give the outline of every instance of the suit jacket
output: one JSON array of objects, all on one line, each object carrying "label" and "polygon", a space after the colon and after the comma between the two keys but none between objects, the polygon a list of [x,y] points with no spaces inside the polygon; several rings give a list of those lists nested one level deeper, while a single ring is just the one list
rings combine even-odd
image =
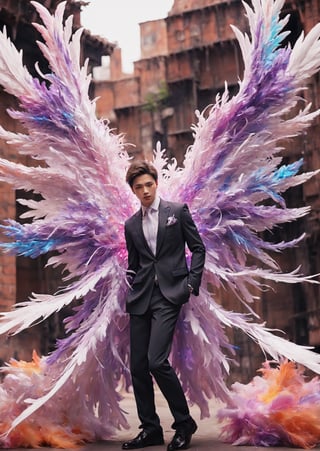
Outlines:
[{"label": "suit jacket", "polygon": [[[188,284],[192,286],[194,295],[198,295],[205,259],[205,248],[186,204],[169,202],[161,199],[159,207],[159,216],[156,255],[154,255],[148,245],[143,232],[142,223],[142,213],[141,209],[125,222],[125,235],[128,254],[128,268],[127,273],[130,286],[128,291],[126,307],[127,312],[134,314],[142,314],[146,311],[152,292],[156,276],[161,292],[165,298],[176,305],[180,305],[188,301],[190,295]],[[186,243],[192,254],[190,267],[188,267],[186,257]]]}]

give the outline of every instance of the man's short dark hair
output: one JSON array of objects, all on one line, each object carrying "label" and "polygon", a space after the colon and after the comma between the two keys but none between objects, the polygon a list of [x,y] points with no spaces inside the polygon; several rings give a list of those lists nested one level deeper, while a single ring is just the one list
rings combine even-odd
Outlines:
[{"label": "man's short dark hair", "polygon": [[135,178],[142,175],[147,174],[153,177],[156,182],[158,181],[158,174],[157,170],[153,164],[147,161],[143,160],[134,160],[130,165],[127,171],[126,176],[126,181],[130,186],[132,189],[134,182]]}]

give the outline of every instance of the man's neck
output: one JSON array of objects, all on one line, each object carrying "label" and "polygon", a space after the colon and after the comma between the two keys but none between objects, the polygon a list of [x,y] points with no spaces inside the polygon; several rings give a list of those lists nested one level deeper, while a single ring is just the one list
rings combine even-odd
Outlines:
[{"label": "man's neck", "polygon": [[149,206],[148,207],[144,206],[141,203],[141,206],[143,213],[147,210],[150,209],[158,210],[159,209],[160,201],[160,197],[158,196],[156,196],[152,204]]}]

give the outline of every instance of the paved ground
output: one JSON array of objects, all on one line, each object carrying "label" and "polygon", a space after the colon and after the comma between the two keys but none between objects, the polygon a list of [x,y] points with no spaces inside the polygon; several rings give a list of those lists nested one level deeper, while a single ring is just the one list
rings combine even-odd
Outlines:
[{"label": "paved ground", "polygon": [[[216,421],[214,414],[210,419],[200,420],[198,407],[194,406],[191,410],[192,415],[198,424],[198,429],[193,437],[190,451],[207,451],[211,450],[220,451],[266,451],[266,448],[252,447],[247,446],[237,447],[222,443],[218,438],[219,434],[219,426]],[[126,395],[122,403],[122,407],[128,412],[128,417],[131,427],[129,430],[121,431],[115,439],[111,441],[106,441],[87,445],[80,451],[120,451],[122,442],[130,439],[137,435],[139,422],[136,417],[136,413],[135,404],[132,395]],[[149,447],[145,450],[156,451],[165,451],[167,445],[171,439],[174,432],[171,428],[172,418],[165,401],[160,393],[157,393],[156,400],[158,413],[161,419],[165,437],[165,445]],[[219,406],[214,400],[210,404],[210,410],[214,413]],[[268,448],[268,451],[279,451],[279,448]],[[282,451],[290,450],[287,448],[281,448]]]},{"label": "paved ground", "polygon": [[[198,449],[205,450],[216,448],[219,443],[218,440],[219,428],[214,418],[200,420],[199,413],[199,408],[196,406],[191,407],[191,412],[198,425],[198,429],[192,440],[192,449],[195,451]],[[123,402],[124,409],[129,413],[128,417],[131,426],[131,430],[119,432],[116,443],[107,442],[94,445],[94,449],[97,445],[99,449],[93,450],[91,445],[88,447],[90,451],[102,451],[102,447],[109,451],[110,450],[121,449],[121,443],[134,437],[138,432],[139,421],[136,417],[136,410],[134,401],[132,395],[127,395]],[[166,446],[157,446],[149,448],[151,451],[165,450],[167,445],[173,437],[174,431],[171,427],[173,420],[165,400],[162,396],[160,392],[157,392],[156,397],[157,410],[160,417],[164,433]],[[217,407],[216,403],[212,402],[211,410],[215,410]]]},{"label": "paved ground", "polygon": [[[194,434],[191,445],[190,451],[283,451],[297,451],[297,448],[269,448],[244,446],[238,447],[223,443],[219,440],[219,426],[216,421],[214,413],[219,406],[214,400],[210,404],[210,410],[213,414],[211,418],[200,421],[198,406],[191,407],[191,411],[192,415],[198,424],[198,431]],[[122,407],[128,414],[128,420],[132,429],[121,431],[113,440],[103,441],[86,445],[78,450],[80,451],[120,451],[122,443],[136,436],[139,431],[138,428],[139,423],[136,414],[136,410],[133,396],[129,394],[125,396],[122,402]],[[171,428],[172,418],[165,401],[160,392],[156,394],[156,398],[157,410],[162,422],[162,426],[164,430],[165,440],[165,445],[144,448],[149,451],[166,451],[166,447],[172,437],[174,432]],[[49,451],[53,450],[49,448],[45,449]]]}]

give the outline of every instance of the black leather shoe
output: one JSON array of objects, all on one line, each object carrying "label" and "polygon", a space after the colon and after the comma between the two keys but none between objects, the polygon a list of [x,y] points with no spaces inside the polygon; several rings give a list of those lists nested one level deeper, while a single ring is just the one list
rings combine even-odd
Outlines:
[{"label": "black leather shoe", "polygon": [[144,447],[160,445],[164,444],[164,440],[162,431],[160,430],[161,431],[149,432],[145,431],[141,431],[133,440],[126,442],[122,444],[122,449],[126,450],[144,448]]},{"label": "black leather shoe", "polygon": [[196,432],[197,428],[197,425],[193,419],[190,419],[189,421],[183,424],[178,426],[175,434],[172,440],[169,444],[166,451],[183,450],[189,448],[191,440],[192,435]]}]

